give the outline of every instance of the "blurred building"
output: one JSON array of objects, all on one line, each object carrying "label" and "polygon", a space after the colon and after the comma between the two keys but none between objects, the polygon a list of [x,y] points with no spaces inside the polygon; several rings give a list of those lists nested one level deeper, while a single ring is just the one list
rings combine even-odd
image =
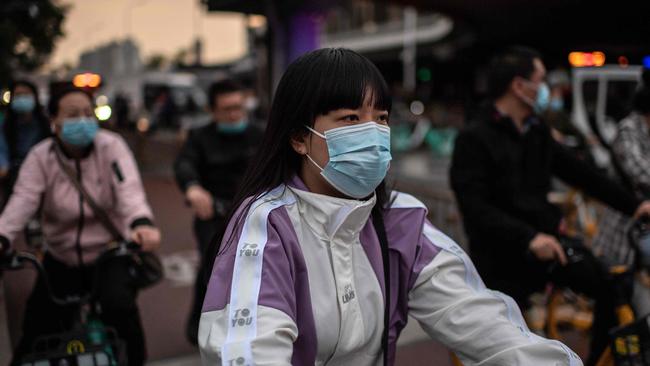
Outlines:
[{"label": "blurred building", "polygon": [[[289,0],[269,2],[214,0],[201,0],[209,11],[233,11],[248,14],[263,15],[268,23],[263,34],[257,34],[249,43],[257,61],[254,66],[267,71],[256,74],[260,89],[270,95],[288,63],[306,51],[322,47],[343,47],[355,50],[370,58],[381,70],[396,95],[427,100],[435,97],[459,100],[468,99],[474,89],[473,60],[459,58],[457,51],[472,45],[473,35],[450,17],[433,10],[420,11],[416,8],[397,1],[372,2],[367,0],[329,1],[307,0]],[[430,88],[435,82],[437,89]]]},{"label": "blurred building", "polygon": [[144,67],[137,44],[131,39],[125,39],[127,40],[115,41],[109,43],[84,52],[80,55],[77,67],[71,71],[70,76],[81,73],[93,73],[101,76],[101,93],[108,95],[111,99],[117,95],[121,95],[127,98],[133,103],[138,106],[142,104],[142,75],[144,71]]},{"label": "blurred building", "polygon": [[540,50],[548,70],[572,68],[568,55],[578,52],[603,55],[604,63],[621,68],[642,63],[646,58],[650,62],[650,33],[645,31],[650,2],[624,0],[614,3],[579,0],[568,2],[562,0],[532,1],[504,0],[481,2],[466,0],[374,0],[286,0],[264,1],[198,0],[204,4],[208,11],[229,11],[264,17],[268,26],[251,43],[251,56],[257,71],[246,71],[257,84],[260,95],[268,100],[288,63],[305,52],[322,47],[344,47],[354,49],[372,60],[386,78],[398,106],[407,113],[411,102],[425,104],[424,114],[438,127],[456,127],[470,119],[485,99],[487,70],[491,57],[512,45],[526,45]]},{"label": "blurred building", "polygon": [[139,49],[132,39],[127,39],[122,41],[115,41],[98,47],[92,50],[82,53],[79,59],[78,68],[82,71],[89,71],[97,73],[108,79],[114,79],[121,76],[133,76],[143,71],[143,64],[141,60]]},{"label": "blurred building", "polygon": [[402,86],[409,91],[415,90],[417,79],[417,58],[419,53],[431,54],[436,46],[443,40],[450,36],[454,28],[454,23],[450,17],[434,12],[420,13],[414,8],[395,5],[381,6],[369,1],[358,1],[335,7],[329,10],[325,19],[320,41],[321,47],[342,47],[352,49],[366,55],[382,67],[382,61],[386,61],[395,66],[389,76],[401,75]]}]

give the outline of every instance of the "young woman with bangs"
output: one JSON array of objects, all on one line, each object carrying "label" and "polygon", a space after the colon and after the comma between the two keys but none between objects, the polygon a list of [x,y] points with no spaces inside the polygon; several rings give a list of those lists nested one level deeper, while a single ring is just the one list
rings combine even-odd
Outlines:
[{"label": "young woman with bangs", "polygon": [[414,317],[428,334],[454,350],[465,365],[582,365],[581,360],[562,343],[541,338],[529,332],[516,305],[509,297],[486,289],[465,251],[426,220],[427,208],[411,195],[388,190],[384,181],[391,161],[389,116],[392,104],[386,83],[377,68],[363,56],[347,49],[322,49],[305,54],[290,65],[277,88],[263,142],[248,171],[215,259],[199,327],[199,342],[204,365],[393,365],[397,340],[409,317]]}]

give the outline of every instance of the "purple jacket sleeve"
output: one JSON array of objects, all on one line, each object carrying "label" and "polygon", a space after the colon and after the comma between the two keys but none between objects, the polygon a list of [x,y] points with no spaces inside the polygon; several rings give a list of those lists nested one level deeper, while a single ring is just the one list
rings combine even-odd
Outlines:
[{"label": "purple jacket sleeve", "polygon": [[289,256],[286,242],[294,240],[295,236],[283,208],[277,208],[270,204],[254,205],[247,217],[238,224],[236,219],[231,222],[224,236],[222,252],[215,261],[203,307],[199,331],[199,344],[204,364],[228,364],[229,360],[243,359],[248,363],[258,365],[290,365],[293,355],[293,347],[298,335],[296,320],[296,304],[294,283],[295,267]]}]

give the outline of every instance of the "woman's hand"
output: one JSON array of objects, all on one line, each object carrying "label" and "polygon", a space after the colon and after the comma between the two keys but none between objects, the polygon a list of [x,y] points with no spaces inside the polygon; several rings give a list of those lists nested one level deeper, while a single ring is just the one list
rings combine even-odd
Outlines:
[{"label": "woman's hand", "polygon": [[136,226],[133,230],[132,237],[133,241],[141,246],[142,250],[146,252],[150,252],[155,250],[159,248],[161,240],[161,234],[159,229],[155,227],[147,225]]}]

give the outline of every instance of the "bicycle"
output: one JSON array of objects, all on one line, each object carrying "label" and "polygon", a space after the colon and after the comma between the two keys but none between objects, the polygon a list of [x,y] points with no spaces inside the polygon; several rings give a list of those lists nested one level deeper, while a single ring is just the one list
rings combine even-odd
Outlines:
[{"label": "bicycle", "polygon": [[[650,366],[650,314],[640,317],[636,317],[630,303],[632,292],[634,276],[650,270],[650,219],[646,218],[636,221],[628,232],[628,241],[635,254],[635,261],[630,265],[617,265],[609,266],[608,271],[614,286],[614,296],[616,307],[617,326],[610,331],[610,345],[598,359],[597,366]],[[576,251],[577,247],[569,245],[563,242],[568,257],[574,260],[580,260],[580,250]],[[550,321],[548,325],[547,333],[551,338],[558,339],[557,325]],[[556,301],[551,301],[548,306],[549,318],[554,314]],[[640,238],[646,238],[643,250],[639,244]]]},{"label": "bicycle", "polygon": [[[635,253],[635,262],[631,265],[617,265],[609,267],[609,273],[615,286],[616,312],[618,326],[610,331],[611,342],[609,347],[605,350],[597,362],[597,366],[650,366],[650,314],[635,319],[635,314],[629,302],[632,292],[632,280],[634,275],[643,271],[650,272],[650,217],[641,220],[637,220],[628,233],[628,240]],[[570,262],[577,262],[583,259],[586,249],[580,239],[561,237],[560,241]],[[550,338],[558,339],[557,325],[548,324],[547,334],[554,334]],[[449,352],[453,366],[462,366],[462,364],[453,352]],[[548,306],[548,312],[551,317],[557,302],[551,301]],[[650,287],[650,281],[646,285]]]},{"label": "bicycle", "polygon": [[63,365],[92,366],[126,366],[128,363],[126,355],[126,343],[120,339],[114,329],[105,325],[100,319],[101,309],[97,301],[98,290],[98,272],[103,264],[117,258],[130,256],[139,251],[140,247],[136,243],[122,241],[115,244],[101,254],[95,262],[96,267],[90,293],[73,295],[62,298],[55,295],[50,284],[48,276],[41,262],[33,254],[25,252],[18,252],[5,262],[0,264],[0,272],[4,270],[19,270],[24,268],[27,263],[31,264],[42,278],[50,298],[55,304],[62,306],[76,306],[77,317],[71,330],[59,333],[41,336],[34,342],[31,352],[17,361],[23,366],[59,366]]},{"label": "bicycle", "polygon": [[[650,269],[650,218],[643,218],[635,222],[628,232],[628,240],[635,254],[635,259],[630,266],[616,266],[611,269],[613,274],[620,277],[616,280],[617,289],[616,296],[620,303],[616,310],[618,326],[610,331],[611,344],[598,361],[597,366],[650,366],[650,313],[636,318],[629,301],[631,293],[629,280],[635,276],[646,276]],[[649,286],[646,280],[644,285]]]}]

